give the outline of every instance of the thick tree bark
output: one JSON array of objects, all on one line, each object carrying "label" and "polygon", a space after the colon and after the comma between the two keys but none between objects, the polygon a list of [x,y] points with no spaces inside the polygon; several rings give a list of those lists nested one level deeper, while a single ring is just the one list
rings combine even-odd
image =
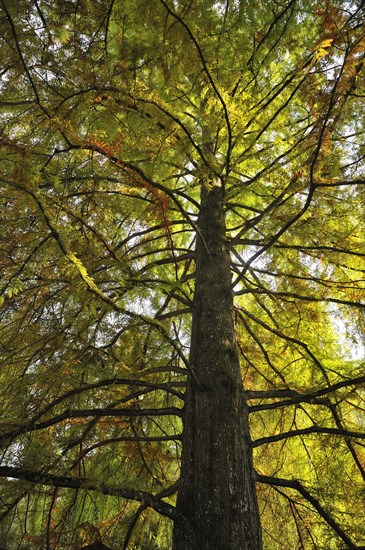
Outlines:
[{"label": "thick tree bark", "polygon": [[198,225],[200,232],[196,248],[196,275],[190,361],[196,380],[191,377],[188,384],[185,407],[181,477],[177,506],[185,521],[174,525],[173,550],[258,550],[262,548],[260,524],[255,488],[246,404],[243,399],[242,384],[235,333],[229,252],[226,245],[226,230],[221,188],[217,185],[203,190]]}]

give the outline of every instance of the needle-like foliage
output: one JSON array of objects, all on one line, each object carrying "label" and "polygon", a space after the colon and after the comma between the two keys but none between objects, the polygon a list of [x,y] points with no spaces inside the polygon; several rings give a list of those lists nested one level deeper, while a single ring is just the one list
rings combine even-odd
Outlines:
[{"label": "needle-like foliage", "polygon": [[11,549],[74,549],[100,541],[114,549],[235,550],[332,550],[365,548],[364,497],[365,465],[364,341],[365,321],[365,6],[361,0],[1,0],[0,168],[0,390],[0,544]]}]

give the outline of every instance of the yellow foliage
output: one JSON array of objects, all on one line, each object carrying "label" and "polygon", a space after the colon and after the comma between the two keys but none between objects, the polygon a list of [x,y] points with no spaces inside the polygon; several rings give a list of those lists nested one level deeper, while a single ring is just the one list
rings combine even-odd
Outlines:
[{"label": "yellow foliage", "polygon": [[333,38],[328,38],[323,40],[322,40],[320,44],[316,47],[314,58],[314,62],[318,61],[329,54],[329,51],[328,51],[332,44],[333,40]]}]

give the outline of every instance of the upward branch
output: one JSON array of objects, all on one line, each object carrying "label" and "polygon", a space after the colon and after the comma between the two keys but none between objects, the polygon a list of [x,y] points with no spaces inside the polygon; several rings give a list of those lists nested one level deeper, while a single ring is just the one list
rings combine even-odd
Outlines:
[{"label": "upward branch", "polygon": [[197,51],[202,64],[203,69],[214,92],[218,99],[218,100],[222,107],[227,130],[228,142],[225,157],[225,171],[227,177],[231,170],[231,164],[230,160],[232,151],[232,129],[227,106],[213,78],[209,69],[204,55],[200,45],[187,23],[174,11],[169,7],[165,0],[160,0],[160,1],[171,16],[175,18],[183,27],[193,43]]}]

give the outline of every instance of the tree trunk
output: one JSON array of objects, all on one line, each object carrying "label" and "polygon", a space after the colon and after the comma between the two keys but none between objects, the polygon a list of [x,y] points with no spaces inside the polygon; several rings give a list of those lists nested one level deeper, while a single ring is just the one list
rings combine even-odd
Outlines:
[{"label": "tree trunk", "polygon": [[185,520],[174,527],[173,550],[257,550],[262,549],[260,522],[255,487],[248,423],[247,408],[244,399],[235,333],[231,284],[230,258],[225,239],[226,235],[225,216],[223,208],[222,190],[218,185],[203,189],[198,224],[200,234],[197,239],[196,252],[196,273],[190,361],[196,380],[191,377],[188,383],[185,406],[181,479],[176,508]]}]

